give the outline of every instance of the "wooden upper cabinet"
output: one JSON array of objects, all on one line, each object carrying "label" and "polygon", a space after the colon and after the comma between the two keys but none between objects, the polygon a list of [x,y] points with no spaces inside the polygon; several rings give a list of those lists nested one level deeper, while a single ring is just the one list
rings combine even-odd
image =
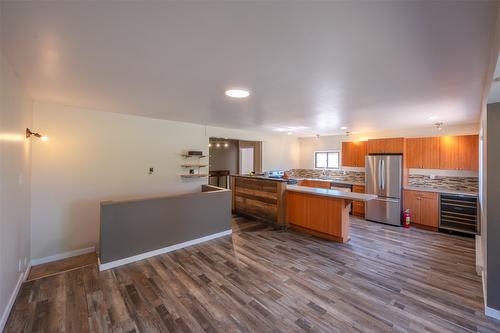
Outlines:
[{"label": "wooden upper cabinet", "polygon": [[479,139],[478,135],[468,135],[464,136],[444,136],[440,138],[440,161],[439,166],[440,169],[455,170],[463,170],[478,171],[479,151],[478,152],[479,143]]},{"label": "wooden upper cabinet", "polygon": [[366,142],[360,141],[354,142],[342,142],[342,166],[357,167],[365,167],[366,146]]},{"label": "wooden upper cabinet", "polygon": [[435,169],[440,169],[440,137],[428,137],[426,138],[411,138],[407,139],[406,161],[408,168]]},{"label": "wooden upper cabinet", "polygon": [[404,151],[405,138],[390,138],[388,139],[376,139],[368,140],[367,147],[367,154],[402,154]]}]

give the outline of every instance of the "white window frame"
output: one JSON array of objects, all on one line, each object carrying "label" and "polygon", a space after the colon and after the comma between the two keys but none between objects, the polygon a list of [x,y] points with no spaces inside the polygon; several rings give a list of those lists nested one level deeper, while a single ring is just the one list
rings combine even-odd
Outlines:
[{"label": "white window frame", "polygon": [[[340,170],[341,168],[341,151],[339,150],[321,150],[319,151],[314,151],[313,156],[314,169],[319,169]],[[316,154],[319,153],[337,153],[338,155],[338,159],[339,163],[337,168],[333,167],[324,167],[326,168],[316,166]],[[328,164],[328,156],[327,158],[327,166]]]}]

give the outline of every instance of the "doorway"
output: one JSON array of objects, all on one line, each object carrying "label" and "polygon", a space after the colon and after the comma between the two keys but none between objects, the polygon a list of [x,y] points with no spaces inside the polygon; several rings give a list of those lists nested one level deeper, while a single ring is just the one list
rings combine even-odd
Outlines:
[{"label": "doorway", "polygon": [[255,148],[252,147],[248,148],[240,148],[239,151],[239,160],[240,164],[239,166],[240,174],[249,174],[254,171],[255,171],[254,164],[254,149]]}]

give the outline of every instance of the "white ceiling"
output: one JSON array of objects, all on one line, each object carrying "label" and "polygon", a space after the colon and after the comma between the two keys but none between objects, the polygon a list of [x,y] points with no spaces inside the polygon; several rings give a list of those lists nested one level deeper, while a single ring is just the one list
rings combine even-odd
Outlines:
[{"label": "white ceiling", "polygon": [[[304,2],[118,2],[70,1],[66,2],[4,1],[1,5],[2,49],[34,99],[101,110],[227,127],[270,130],[291,127],[302,134],[343,132],[338,128],[347,125],[352,132],[428,126],[437,121],[453,124],[477,122],[480,110],[480,101],[494,29],[497,3],[493,2]],[[224,89],[243,86],[252,92],[248,99],[232,100],[224,95]],[[429,116],[437,116],[439,120],[429,120]]]}]

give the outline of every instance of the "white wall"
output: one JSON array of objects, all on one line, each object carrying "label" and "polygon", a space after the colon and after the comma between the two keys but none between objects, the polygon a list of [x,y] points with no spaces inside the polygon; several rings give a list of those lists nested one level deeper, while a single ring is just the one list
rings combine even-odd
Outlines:
[{"label": "white wall", "polygon": [[0,110],[0,260],[0,331],[2,331],[16,291],[20,285],[23,273],[26,269],[29,262],[30,242],[30,216],[29,212],[30,188],[30,157],[31,141],[25,138],[25,127],[31,127],[32,109],[32,103],[30,99],[25,93],[14,71],[3,55],[1,56]]},{"label": "white wall", "polygon": [[[38,259],[96,245],[98,240],[99,216],[99,201],[106,200],[191,192],[199,189],[200,184],[206,183],[208,179],[184,180],[179,175],[185,171],[180,166],[184,161],[180,154],[186,149],[203,150],[207,155],[209,137],[226,137],[238,139],[263,141],[263,168],[268,169],[298,167],[298,144],[296,139],[283,136],[269,136],[256,133],[163,120],[96,111],[47,103],[34,102],[34,127],[50,137],[48,142],[39,142],[33,147],[32,198],[32,243],[31,251],[32,259]],[[155,171],[153,175],[148,174],[149,167],[154,167]]]},{"label": "white wall", "polygon": [[[299,138],[299,148],[300,152],[299,163],[300,168],[314,168],[314,151],[325,150],[337,150],[341,151],[342,141],[353,141],[380,138],[403,137],[423,137],[447,135],[458,135],[479,134],[479,124],[468,124],[470,125],[450,126],[446,126],[440,131],[433,127],[418,129],[414,129],[394,131],[387,131],[367,133],[359,133],[348,135],[322,136],[318,138],[314,137]],[[441,175],[446,176],[478,176],[475,172],[431,170],[415,170],[411,169],[412,173]],[[344,169],[363,170],[359,168],[346,168]]]}]

